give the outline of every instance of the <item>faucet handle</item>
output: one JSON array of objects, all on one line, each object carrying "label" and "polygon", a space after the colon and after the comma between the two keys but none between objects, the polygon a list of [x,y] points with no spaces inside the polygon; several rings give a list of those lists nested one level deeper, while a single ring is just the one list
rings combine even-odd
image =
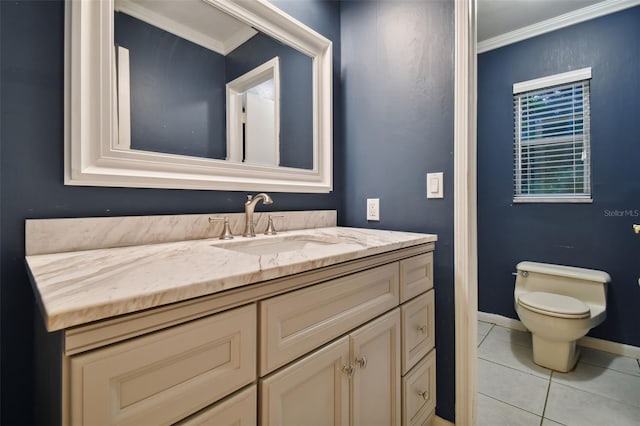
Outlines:
[{"label": "faucet handle", "polygon": [[224,221],[224,227],[219,239],[225,240],[229,240],[234,238],[232,233],[230,229],[229,220],[230,219],[226,216],[223,218],[216,217],[214,218],[209,217],[209,223],[214,222],[220,221]]},{"label": "faucet handle", "polygon": [[277,218],[284,217],[283,215],[269,215],[268,218],[268,224],[267,228],[265,232],[265,235],[276,235],[277,233],[274,227],[273,222],[273,218]]}]

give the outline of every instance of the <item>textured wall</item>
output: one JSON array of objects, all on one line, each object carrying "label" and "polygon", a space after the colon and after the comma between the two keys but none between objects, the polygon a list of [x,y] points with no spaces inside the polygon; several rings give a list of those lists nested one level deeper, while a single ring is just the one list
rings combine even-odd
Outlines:
[{"label": "textured wall", "polygon": [[[453,45],[454,41],[453,2],[441,1],[418,2],[414,1],[347,1],[341,3],[342,41],[342,71],[345,155],[345,184],[342,219],[344,225],[434,233],[438,234],[435,262],[437,373],[437,414],[451,421],[454,417],[454,384],[453,221]],[[426,172],[444,171],[445,180],[445,199],[426,199]],[[380,198],[380,222],[366,222],[366,198]]]},{"label": "textured wall", "polygon": [[116,44],[128,49],[130,66],[131,145],[133,149],[192,156],[222,159],[226,158],[226,86],[225,57],[173,34],[123,13],[115,12],[114,35]]},{"label": "textured wall", "polygon": [[[479,310],[517,318],[513,305],[514,278],[510,275],[518,261],[525,260],[564,264],[607,271],[612,277],[608,295],[608,312],[606,321],[589,334],[596,337],[640,347],[640,311],[637,307],[640,296],[638,281],[640,274],[640,237],[632,233],[632,223],[640,223],[640,147],[637,129],[640,106],[640,43],[640,6],[543,35],[479,55],[478,66],[478,138]],[[593,204],[512,204],[513,184],[513,112],[512,83],[576,69],[592,66],[591,97],[591,128]]]},{"label": "textured wall", "polygon": [[134,149],[220,159],[226,159],[226,84],[277,56],[280,64],[280,166],[313,169],[313,150],[312,59],[262,33],[256,35],[231,52],[226,57],[123,13],[115,13],[115,39],[117,44],[128,49],[130,54],[131,106],[131,144]]},{"label": "textured wall", "polygon": [[[208,212],[241,212],[246,192],[171,190],[124,188],[75,187],[63,186],[64,26],[64,4],[60,1],[1,1],[1,72],[2,100],[0,171],[1,193],[1,296],[0,317],[2,424],[30,424],[33,410],[33,333],[34,321],[34,298],[24,264],[24,219],[32,218],[203,213]],[[264,210],[340,209],[342,188],[342,145],[340,137],[340,80],[334,79],[334,139],[335,191],[330,194],[272,194],[275,202],[271,207],[258,207]],[[334,76],[340,69],[340,35],[339,4],[331,1],[310,0],[303,2],[276,1],[278,6],[334,42]]]}]

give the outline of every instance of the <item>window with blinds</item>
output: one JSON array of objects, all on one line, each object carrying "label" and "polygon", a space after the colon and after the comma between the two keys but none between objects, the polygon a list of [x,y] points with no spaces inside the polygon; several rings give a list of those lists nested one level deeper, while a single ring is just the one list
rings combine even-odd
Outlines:
[{"label": "window with blinds", "polygon": [[529,81],[514,85],[515,144],[514,149],[514,202],[591,202],[589,84],[591,76],[591,69],[585,69]]}]

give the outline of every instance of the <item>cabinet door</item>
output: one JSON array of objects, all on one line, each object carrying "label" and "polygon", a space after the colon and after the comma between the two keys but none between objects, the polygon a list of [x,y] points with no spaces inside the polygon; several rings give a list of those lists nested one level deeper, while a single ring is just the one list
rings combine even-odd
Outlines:
[{"label": "cabinet door", "polygon": [[352,363],[356,369],[352,381],[352,425],[371,426],[378,425],[382,426],[399,425],[401,420],[401,371],[400,345],[401,333],[399,308],[391,312],[353,332],[350,336]]},{"label": "cabinet door", "polygon": [[261,425],[288,426],[304,426],[349,425],[349,340],[346,336],[311,354],[261,381]]},{"label": "cabinet door", "polygon": [[183,421],[176,424],[175,426],[255,426],[257,423],[257,387],[255,384],[248,388],[194,415]]}]

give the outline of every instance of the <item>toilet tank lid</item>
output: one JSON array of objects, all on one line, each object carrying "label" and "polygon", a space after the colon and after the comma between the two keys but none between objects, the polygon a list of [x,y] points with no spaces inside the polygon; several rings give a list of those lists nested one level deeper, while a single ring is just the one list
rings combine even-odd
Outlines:
[{"label": "toilet tank lid", "polygon": [[603,271],[568,266],[542,263],[528,261],[524,261],[517,264],[517,270],[561,276],[590,281],[602,283],[609,283],[611,279],[609,274]]}]

